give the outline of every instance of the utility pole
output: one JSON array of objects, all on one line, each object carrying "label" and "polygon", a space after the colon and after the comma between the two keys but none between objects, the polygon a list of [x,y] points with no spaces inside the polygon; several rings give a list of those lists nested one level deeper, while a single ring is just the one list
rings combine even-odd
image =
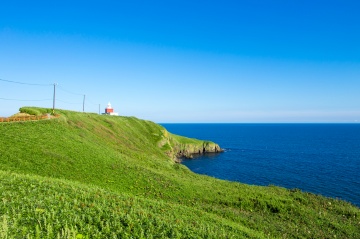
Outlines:
[{"label": "utility pole", "polygon": [[55,104],[56,90],[56,83],[54,83],[53,98],[53,105],[52,114],[56,113],[55,112]]},{"label": "utility pole", "polygon": [[100,103],[99,105],[99,116],[100,114]]},{"label": "utility pole", "polygon": [[84,94],[83,103],[83,111],[84,113],[85,100],[85,96]]}]

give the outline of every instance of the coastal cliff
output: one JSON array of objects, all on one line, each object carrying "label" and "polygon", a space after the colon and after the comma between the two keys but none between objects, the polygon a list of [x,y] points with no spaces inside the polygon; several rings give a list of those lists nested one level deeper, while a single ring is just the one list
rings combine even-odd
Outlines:
[{"label": "coastal cliff", "polygon": [[177,162],[180,162],[182,158],[193,158],[194,155],[198,155],[212,153],[219,153],[224,151],[219,145],[213,142],[209,141],[200,140],[176,135],[170,133],[164,128],[162,131],[162,140],[159,141],[158,146],[163,149],[168,156],[172,158]]},{"label": "coastal cliff", "polygon": [[175,146],[175,150],[177,158],[193,158],[193,155],[198,155],[212,153],[219,153],[224,151],[222,150],[218,144],[212,142],[204,141],[202,145],[190,144],[178,144]]}]

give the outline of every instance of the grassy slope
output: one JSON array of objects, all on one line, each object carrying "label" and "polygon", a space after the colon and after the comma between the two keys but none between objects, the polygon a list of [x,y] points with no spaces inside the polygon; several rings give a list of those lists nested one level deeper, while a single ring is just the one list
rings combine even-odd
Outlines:
[{"label": "grassy slope", "polygon": [[[134,234],[138,237],[151,234],[155,237],[203,237],[207,236],[216,238],[237,237],[302,237],[325,238],[337,236],[337,238],[353,238],[360,237],[360,209],[343,202],[297,191],[274,187],[259,187],[224,181],[192,173],[186,167],[175,163],[168,155],[172,156],[169,150],[177,143],[203,144],[203,142],[171,135],[162,127],[156,124],[131,117],[115,117],[60,111],[61,118],[34,122],[0,123],[0,148],[1,190],[3,202],[0,208],[3,234],[16,235],[56,235],[60,233],[64,236],[78,234],[91,236],[95,235],[110,236],[108,230],[119,235],[127,235]],[[61,220],[63,227],[51,226]],[[67,200],[57,201],[60,194]],[[88,206],[90,201],[94,204],[94,210]],[[99,214],[100,218],[96,221],[88,219],[95,218]],[[18,219],[25,212],[26,218]],[[81,205],[85,205],[86,210],[81,210]],[[21,201],[26,195],[29,200]],[[24,176],[23,174],[44,176]],[[129,202],[133,211],[129,209]]]}]

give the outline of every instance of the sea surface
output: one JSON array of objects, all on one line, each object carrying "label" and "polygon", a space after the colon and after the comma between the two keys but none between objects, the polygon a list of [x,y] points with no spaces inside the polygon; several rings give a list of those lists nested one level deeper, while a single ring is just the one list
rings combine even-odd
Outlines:
[{"label": "sea surface", "polygon": [[360,124],[162,124],[169,132],[183,136],[216,142],[226,152],[214,155],[207,155],[188,160],[182,162],[194,172],[232,181],[255,185],[275,185],[287,188],[298,188],[304,191],[344,200],[360,207]]}]

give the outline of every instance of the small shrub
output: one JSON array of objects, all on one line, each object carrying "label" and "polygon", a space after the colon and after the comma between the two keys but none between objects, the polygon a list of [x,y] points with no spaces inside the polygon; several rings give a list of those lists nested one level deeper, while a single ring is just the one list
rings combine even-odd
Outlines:
[{"label": "small shrub", "polygon": [[34,108],[24,107],[23,107],[18,110],[22,113],[25,113],[36,116],[40,116],[41,114],[42,113],[38,110]]}]

